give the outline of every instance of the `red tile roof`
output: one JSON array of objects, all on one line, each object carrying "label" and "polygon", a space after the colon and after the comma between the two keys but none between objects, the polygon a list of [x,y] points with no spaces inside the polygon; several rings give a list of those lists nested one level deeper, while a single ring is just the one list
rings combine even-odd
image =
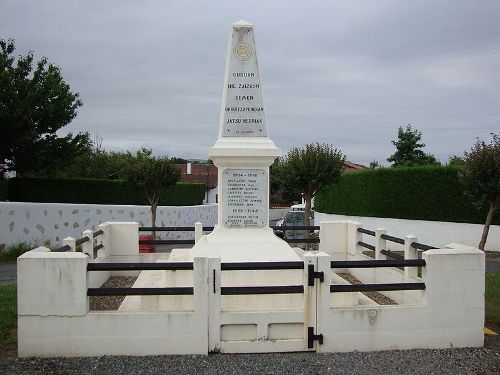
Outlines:
[{"label": "red tile roof", "polygon": [[206,184],[205,185],[207,189],[211,189],[216,187],[218,178],[217,168],[215,165],[199,164],[191,164],[191,174],[187,174],[187,164],[176,164],[176,166],[181,172],[181,182],[194,182]]}]

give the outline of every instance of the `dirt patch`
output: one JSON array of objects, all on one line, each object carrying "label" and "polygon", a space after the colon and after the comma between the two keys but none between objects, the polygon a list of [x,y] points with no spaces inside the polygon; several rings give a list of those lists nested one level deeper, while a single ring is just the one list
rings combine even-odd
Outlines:
[{"label": "dirt patch", "polygon": [[[106,311],[117,310],[123,301],[126,296],[89,296],[89,307],[91,311]],[[132,287],[138,277],[132,276],[113,276],[108,279],[100,288],[127,288]]]}]

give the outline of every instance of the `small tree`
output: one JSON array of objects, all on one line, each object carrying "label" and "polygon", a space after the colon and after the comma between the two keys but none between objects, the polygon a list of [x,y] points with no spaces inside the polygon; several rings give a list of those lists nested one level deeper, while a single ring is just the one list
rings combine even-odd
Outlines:
[{"label": "small tree", "polygon": [[15,170],[19,175],[32,173],[41,174],[42,169],[51,171],[62,166],[85,150],[90,146],[89,134],[81,133],[74,136],[70,134],[64,137],[58,137],[56,131],[69,124],[77,115],[77,110],[82,104],[77,93],[72,92],[69,85],[63,79],[60,68],[50,63],[45,57],[35,63],[32,51],[25,56],[14,57],[15,47],[14,41],[0,39],[0,122],[2,133],[0,140],[0,161],[5,162],[4,170]]},{"label": "small tree", "polygon": [[500,207],[500,133],[496,134],[492,133],[492,139],[490,143],[486,143],[478,139],[470,151],[464,153],[464,163],[459,174],[460,178],[464,185],[467,193],[478,202],[487,202],[489,205],[489,210],[486,219],[481,239],[478,246],[480,250],[484,250],[485,245],[491,224],[495,213]]},{"label": "small tree", "polygon": [[[126,180],[132,184],[143,189],[151,207],[151,223],[154,228],[156,225],[156,214],[162,188],[165,188],[176,184],[180,177],[180,172],[168,158],[162,157],[155,157],[151,156],[152,150],[143,148],[137,152],[136,156],[128,167],[125,173]],[[155,231],[152,231],[154,239],[156,236]]]},{"label": "small tree", "polygon": [[[312,143],[305,146],[305,148],[294,148],[285,156],[280,158],[273,167],[273,172],[278,182],[283,188],[291,193],[302,194],[305,204],[305,212],[304,223],[306,226],[310,225],[310,220],[311,202],[318,192],[327,185],[337,182],[344,169],[345,156],[340,151],[327,144]],[[305,238],[309,238],[309,231],[305,231]],[[306,250],[310,247],[306,242]]]},{"label": "small tree", "polygon": [[412,129],[411,125],[407,124],[406,129],[399,127],[398,132],[398,141],[391,140],[392,144],[396,147],[396,152],[387,159],[387,161],[391,162],[393,167],[423,165],[438,165],[439,163],[433,155],[424,153],[422,149],[425,145],[424,143],[420,143],[422,138],[422,133],[416,129]]}]

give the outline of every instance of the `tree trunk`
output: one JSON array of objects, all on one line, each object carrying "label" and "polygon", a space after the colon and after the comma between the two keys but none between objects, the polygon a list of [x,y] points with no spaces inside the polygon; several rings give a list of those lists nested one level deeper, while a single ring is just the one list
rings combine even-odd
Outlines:
[{"label": "tree trunk", "polygon": [[486,220],[483,231],[481,239],[478,248],[484,251],[484,249],[489,231],[492,220],[493,220],[494,214],[497,208],[495,202],[490,202],[490,206]]},{"label": "tree trunk", "polygon": [[[310,223],[311,201],[311,197],[307,196],[304,196],[305,203],[304,214],[304,225],[309,227]],[[307,241],[309,239],[309,230],[305,230],[304,233],[304,237]],[[310,244],[307,242],[305,244],[305,249],[307,252],[310,248]]]},{"label": "tree trunk", "polygon": [[[157,203],[152,203],[151,206],[151,219],[152,227],[156,227],[156,219]],[[156,232],[153,228],[152,233],[153,239],[156,239]]]}]

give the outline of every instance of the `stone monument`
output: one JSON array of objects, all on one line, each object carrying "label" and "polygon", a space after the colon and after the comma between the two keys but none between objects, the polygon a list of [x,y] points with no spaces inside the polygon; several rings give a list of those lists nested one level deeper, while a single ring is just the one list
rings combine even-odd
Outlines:
[{"label": "stone monument", "polygon": [[[212,233],[204,236],[193,247],[191,256],[206,254],[220,256],[223,262],[232,261],[282,261],[299,259],[294,250],[284,241],[275,236],[269,225],[269,167],[281,153],[280,149],[269,139],[256,46],[254,36],[254,26],[246,21],[239,21],[232,24],[229,37],[218,139],[209,152],[209,157],[218,168],[218,223]],[[174,259],[181,255],[174,251]]]}]

